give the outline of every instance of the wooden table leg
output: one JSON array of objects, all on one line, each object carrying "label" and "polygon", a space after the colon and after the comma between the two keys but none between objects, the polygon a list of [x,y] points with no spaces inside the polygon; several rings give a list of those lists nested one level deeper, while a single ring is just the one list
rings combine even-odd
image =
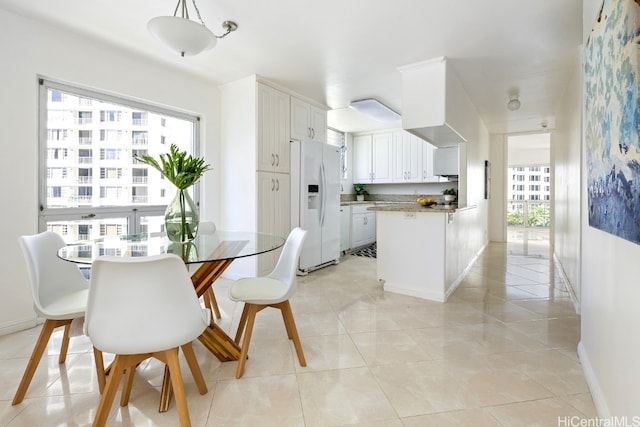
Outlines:
[{"label": "wooden table leg", "polygon": [[161,390],[161,395],[159,407],[159,412],[167,412],[168,408],[172,395],[172,387],[170,377],[169,368],[165,365],[164,375],[163,382]]}]

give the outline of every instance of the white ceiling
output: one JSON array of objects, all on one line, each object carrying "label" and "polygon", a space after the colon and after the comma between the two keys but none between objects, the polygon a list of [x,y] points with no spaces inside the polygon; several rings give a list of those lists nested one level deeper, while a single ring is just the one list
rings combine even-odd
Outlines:
[{"label": "white ceiling", "polygon": [[[484,122],[492,133],[503,133],[540,130],[542,121],[546,120],[550,130],[555,124],[554,113],[567,82],[569,68],[576,59],[582,36],[582,0],[316,0],[196,0],[202,17],[209,28],[216,34],[222,34],[221,21],[233,20],[240,26],[236,32],[219,41],[215,48],[196,57],[182,58],[171,53],[150,36],[146,29],[147,20],[159,15],[172,15],[177,0],[0,0],[0,7],[30,17],[66,27],[209,79],[215,83],[224,83],[255,74],[330,107],[329,125],[345,131],[366,130],[390,125],[372,123],[347,107],[351,100],[374,97],[398,112],[402,113],[401,85],[398,67],[441,56],[448,58]],[[519,92],[522,105],[518,111],[510,112],[506,107],[511,90]]]}]

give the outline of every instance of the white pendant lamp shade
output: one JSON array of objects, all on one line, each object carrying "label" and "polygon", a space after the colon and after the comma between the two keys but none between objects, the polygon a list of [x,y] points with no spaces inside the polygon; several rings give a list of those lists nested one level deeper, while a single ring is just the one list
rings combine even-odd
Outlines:
[{"label": "white pendant lamp shade", "polygon": [[149,32],[155,37],[162,42],[171,50],[183,56],[191,56],[196,55],[207,49],[213,48],[216,44],[216,36],[207,28],[203,25],[188,19],[176,16],[160,16],[150,20],[147,25]]}]

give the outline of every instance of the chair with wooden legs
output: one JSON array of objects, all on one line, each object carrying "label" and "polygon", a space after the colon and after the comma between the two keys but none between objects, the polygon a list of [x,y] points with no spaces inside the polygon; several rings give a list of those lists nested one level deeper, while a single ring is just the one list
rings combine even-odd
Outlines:
[{"label": "chair with wooden legs", "polygon": [[230,286],[229,295],[231,300],[245,303],[235,338],[235,343],[239,344],[244,333],[244,338],[235,377],[239,378],[243,375],[255,319],[257,313],[268,307],[274,307],[281,311],[288,337],[292,340],[301,366],[306,366],[306,362],[290,305],[289,300],[294,294],[296,290],[296,271],[301,250],[307,231],[296,226],[288,236],[276,266],[272,272],[263,277],[245,278],[236,281]]},{"label": "chair with wooden legs", "polygon": [[[91,340],[97,353],[105,352],[115,354],[93,425],[104,426],[120,382],[121,376],[125,377],[120,403],[122,407],[128,404],[136,366],[144,360],[153,357],[167,364],[181,427],[191,426],[177,350],[181,347],[200,394],[206,394],[207,388],[191,345],[210,323],[210,311],[201,307],[183,260],[172,253],[146,257],[98,257],[92,264],[91,284],[87,304],[85,323],[85,333]],[[96,367],[99,373],[105,373],[101,357],[96,357]]]},{"label": "chair with wooden legs", "polygon": [[69,333],[71,324],[73,320],[84,316],[86,307],[89,283],[76,265],[58,258],[57,251],[66,245],[64,241],[57,233],[47,231],[35,235],[18,237],[18,241],[25,258],[34,304],[34,309],[38,316],[45,319],[40,334],[11,405],[18,404],[22,402],[54,329],[64,326],[63,337],[59,357],[59,364],[65,363],[69,342]]}]

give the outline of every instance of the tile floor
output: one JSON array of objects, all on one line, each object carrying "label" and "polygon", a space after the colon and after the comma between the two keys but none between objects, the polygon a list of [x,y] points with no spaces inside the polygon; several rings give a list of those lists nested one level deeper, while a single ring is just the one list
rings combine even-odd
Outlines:
[{"label": "tile floor", "polygon": [[[557,426],[559,417],[574,416],[592,418],[597,416],[575,351],[579,340],[579,320],[550,258],[548,246],[542,242],[490,244],[448,302],[443,304],[385,292],[376,278],[376,260],[347,255],[341,263],[299,278],[299,290],[292,304],[308,365],[301,369],[278,312],[270,309],[259,314],[244,378],[234,379],[236,362],[220,363],[197,342],[194,346],[210,391],[201,396],[183,366],[193,426],[476,426]],[[99,399],[89,341],[81,335],[72,339],[66,365],[57,365],[60,332],[38,370],[22,405],[10,406],[12,398],[39,331],[38,328],[0,337],[0,426],[85,426],[92,422]],[[108,426],[176,426],[178,422],[174,403],[166,414],[157,412],[163,368],[159,362],[149,361],[139,367],[129,406],[121,408],[115,402]],[[222,280],[215,287],[223,314],[221,326],[233,334],[242,308],[226,298],[229,282]]]}]

